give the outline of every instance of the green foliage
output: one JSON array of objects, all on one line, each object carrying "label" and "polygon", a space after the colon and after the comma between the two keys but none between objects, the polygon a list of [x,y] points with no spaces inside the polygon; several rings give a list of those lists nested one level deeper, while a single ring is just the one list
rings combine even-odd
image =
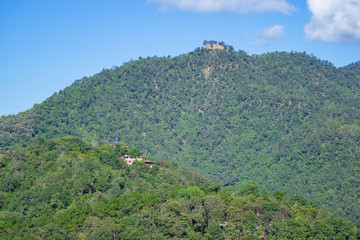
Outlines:
[{"label": "green foliage", "polygon": [[257,182],[253,181],[247,181],[243,187],[241,189],[240,187],[239,195],[243,196],[247,196],[251,194],[256,196],[257,194],[258,196],[259,184]]},{"label": "green foliage", "polygon": [[129,153],[130,157],[134,157],[132,158],[136,157],[140,157],[141,155],[140,151],[135,147],[132,147],[129,151]]},{"label": "green foliage", "polygon": [[185,198],[189,199],[193,197],[202,198],[205,196],[204,192],[197,187],[195,186],[189,186],[186,188],[182,188],[184,189],[179,190],[178,194],[178,198]]},{"label": "green foliage", "polygon": [[225,235],[221,228],[219,223],[217,222],[211,222],[206,229],[206,231],[205,238],[211,240],[218,240],[225,239]]},{"label": "green foliage", "polygon": [[281,201],[286,198],[285,193],[282,191],[278,190],[274,192],[273,195],[274,196],[276,200]]},{"label": "green foliage", "polygon": [[118,149],[111,145],[90,145],[75,137],[66,137],[49,140],[33,139],[26,149],[8,152],[3,155],[4,163],[0,170],[0,180],[4,183],[0,189],[0,239],[190,239],[258,239],[265,236],[269,239],[356,239],[359,235],[359,226],[336,215],[328,213],[301,196],[286,197],[282,191],[275,192],[272,199],[265,188],[258,194],[259,184],[253,181],[249,181],[237,191],[243,196],[230,196],[218,183],[214,183],[194,171],[179,168],[169,161],[157,161],[154,167],[150,168],[141,162],[135,162],[130,166],[124,163],[118,155]]},{"label": "green foliage", "polygon": [[[359,63],[337,69],[329,63],[303,53],[291,52],[280,52],[249,56],[243,51],[236,51],[230,46],[225,46],[225,50],[199,49],[174,58],[166,57],[143,58],[80,80],[27,111],[14,116],[0,117],[0,151],[24,147],[32,137],[46,139],[71,135],[80,137],[89,143],[110,144],[117,137],[140,149],[144,155],[151,155],[156,159],[166,158],[182,166],[194,168],[224,185],[234,185],[243,186],[245,181],[255,181],[272,192],[281,189],[290,196],[300,194],[312,199],[323,207],[355,221],[359,219],[360,209],[358,204],[360,188],[359,180],[360,138],[360,86]],[[84,193],[102,192],[110,185],[111,179],[92,181],[93,177],[99,177],[97,170],[99,163],[93,162],[94,173],[72,172],[74,178],[81,177],[85,182],[76,182],[74,189]],[[22,157],[10,163],[9,173],[3,176],[6,193],[12,193],[34,182],[26,182],[20,173],[24,167]],[[116,156],[128,154],[131,150],[120,143],[115,150],[103,149],[99,157],[101,163],[122,170],[116,163]],[[50,153],[42,159],[34,157],[26,167],[35,171],[44,166],[55,171],[56,161],[48,161],[55,156]],[[85,154],[87,144],[71,150],[71,155],[66,155],[71,144],[68,138],[64,147],[64,163],[74,157],[85,160],[93,157]],[[34,154],[53,149],[55,142],[49,142],[45,147],[35,143]],[[131,172],[134,178],[142,177],[141,173]],[[0,156],[0,166],[7,163]],[[216,44],[214,40],[203,43]],[[167,179],[166,183],[171,185],[171,180]],[[129,155],[140,155],[136,152]]]}]

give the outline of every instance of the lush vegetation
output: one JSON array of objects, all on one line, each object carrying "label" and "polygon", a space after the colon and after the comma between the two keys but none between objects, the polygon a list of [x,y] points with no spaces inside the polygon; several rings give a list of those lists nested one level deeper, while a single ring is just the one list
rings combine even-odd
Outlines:
[{"label": "lush vegetation", "polygon": [[282,190],[271,194],[264,188],[260,190],[258,182],[249,181],[241,188],[224,189],[218,184],[193,171],[177,167],[175,163],[167,161],[157,161],[153,169],[140,162],[136,162],[129,166],[119,158],[119,154],[129,154],[129,148],[123,143],[119,145],[95,145],[87,144],[75,137],[65,137],[51,140],[34,139],[28,144],[26,149],[11,151],[1,156],[0,177],[2,184],[0,188],[0,239],[7,239],[143,239],[260,239],[260,237],[268,239],[360,239],[360,225],[323,210],[313,203],[300,196],[287,197]]},{"label": "lush vegetation", "polygon": [[129,62],[120,67],[106,70],[92,77],[79,80],[30,110],[15,116],[2,117],[0,121],[0,150],[26,146],[28,140],[35,136],[49,139],[54,137],[71,135],[80,137],[87,141],[100,144],[112,142],[117,137],[157,158],[166,158],[183,166],[194,168],[225,186],[236,185],[240,187],[248,181],[255,181],[272,192],[281,189],[290,196],[301,194],[329,210],[354,221],[359,220],[360,162],[360,77],[358,63],[338,70],[329,63],[303,53],[280,52],[251,56],[223,44],[224,50],[201,49],[176,57],[153,57]]},{"label": "lush vegetation", "polygon": [[360,74],[360,61],[358,61],[358,62],[350,64],[342,68],[344,69],[352,71],[358,74]]}]

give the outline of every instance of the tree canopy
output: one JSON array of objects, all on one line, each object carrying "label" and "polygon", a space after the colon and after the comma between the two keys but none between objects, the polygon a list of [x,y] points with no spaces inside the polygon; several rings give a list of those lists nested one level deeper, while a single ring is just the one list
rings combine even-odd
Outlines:
[{"label": "tree canopy", "polygon": [[28,143],[26,148],[8,152],[3,155],[0,167],[0,207],[0,239],[163,239],[260,239],[260,237],[268,239],[359,239],[360,233],[359,225],[323,210],[317,205],[301,196],[288,197],[274,193],[274,197],[266,194],[263,188],[259,193],[258,184],[249,181],[243,189],[239,189],[223,188],[211,180],[192,170],[177,167],[175,163],[165,160],[156,160],[156,164],[152,169],[141,162],[134,162],[130,167],[119,156],[119,150],[113,145],[91,145],[75,137],[64,137],[50,140],[35,138]]},{"label": "tree canopy", "polygon": [[80,137],[88,142],[103,144],[113,143],[116,137],[141,150],[142,154],[176,161],[179,165],[193,168],[226,186],[236,185],[239,189],[248,181],[255,181],[272,192],[280,189],[290,196],[299,194],[311,199],[325,208],[354,221],[359,220],[360,212],[358,201],[360,189],[359,179],[360,139],[360,79],[358,63],[342,68],[336,68],[331,64],[304,53],[290,52],[278,52],[251,56],[225,45],[224,50],[199,48],[192,52],[175,57],[156,57],[142,58],[102,72],[91,77],[78,80],[68,87],[27,111],[14,116],[2,117],[0,121],[0,151],[25,147],[30,139],[37,136],[46,139],[70,135]]}]

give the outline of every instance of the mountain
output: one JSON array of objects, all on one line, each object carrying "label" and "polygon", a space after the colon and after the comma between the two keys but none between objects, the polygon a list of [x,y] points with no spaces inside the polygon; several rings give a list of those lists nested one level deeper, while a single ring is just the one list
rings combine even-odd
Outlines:
[{"label": "mountain", "polygon": [[359,61],[355,63],[353,63],[343,67],[343,69],[352,71],[356,73],[356,74],[360,74],[360,61]]},{"label": "mountain", "polygon": [[144,154],[176,161],[179,165],[193,168],[226,186],[236,185],[240,187],[249,180],[256,181],[273,192],[280,189],[290,196],[299,194],[313,200],[324,208],[354,221],[359,220],[360,164],[360,76],[354,67],[336,68],[330,63],[302,53],[292,52],[279,52],[249,56],[243,51],[236,51],[229,45],[222,49],[202,48],[176,57],[162,57],[140,58],[112,69],[104,70],[92,77],[80,80],[27,111],[14,116],[2,117],[0,121],[0,149],[4,151],[28,145],[27,141],[34,137],[51,138],[70,135],[82,137],[85,141],[102,144],[113,142],[116,137],[143,150]]},{"label": "mountain", "polygon": [[75,137],[64,137],[47,140],[36,138],[30,141],[26,148],[8,152],[0,156],[0,200],[0,239],[7,239],[129,239],[271,239],[360,239],[360,222],[355,224],[336,215],[328,213],[312,202],[300,196],[287,197],[282,191],[273,192],[273,198],[266,188],[260,190],[256,182],[249,182],[235,192],[230,192],[207,178],[192,170],[177,167],[173,162],[155,160],[155,165],[151,168],[140,161],[135,161],[130,167],[118,155],[123,153],[132,154],[124,142],[118,145],[91,145]]}]

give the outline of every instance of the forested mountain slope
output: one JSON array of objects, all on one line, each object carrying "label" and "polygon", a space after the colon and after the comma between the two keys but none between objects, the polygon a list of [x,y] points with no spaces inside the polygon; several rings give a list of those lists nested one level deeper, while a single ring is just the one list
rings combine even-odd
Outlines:
[{"label": "forested mountain slope", "polygon": [[352,71],[358,74],[360,74],[360,61],[358,61],[358,62],[350,64],[344,67],[343,68],[343,69]]},{"label": "forested mountain slope", "polygon": [[32,139],[27,148],[9,152],[0,156],[0,204],[0,239],[97,239],[158,239],[244,239],[248,240],[261,239],[360,239],[360,222],[354,223],[323,210],[313,203],[300,196],[286,197],[282,191],[277,191],[272,195],[265,189],[260,190],[257,183],[249,182],[242,188],[230,194],[218,184],[213,182],[194,171],[177,167],[176,164],[166,161],[157,161],[153,169],[140,162],[135,161],[130,167],[117,155],[131,153],[125,145],[89,145],[78,138],[64,137],[45,141],[41,139]]},{"label": "forested mountain slope", "polygon": [[330,210],[353,220],[359,219],[360,165],[360,119],[360,75],[351,67],[338,69],[327,62],[321,61],[304,53],[272,53],[250,56],[242,51],[236,52],[230,46],[222,50],[201,49],[176,57],[153,57],[129,62],[120,67],[104,71],[92,77],[81,79],[30,110],[15,116],[3,117],[0,122],[0,148],[4,150],[23,145],[34,136],[46,138],[69,135],[79,136],[90,142],[110,143],[117,137],[131,145],[136,145],[147,154],[176,161],[181,165],[195,168],[225,185],[241,184],[247,180],[255,180],[272,191],[283,189],[288,195],[301,194]]}]

